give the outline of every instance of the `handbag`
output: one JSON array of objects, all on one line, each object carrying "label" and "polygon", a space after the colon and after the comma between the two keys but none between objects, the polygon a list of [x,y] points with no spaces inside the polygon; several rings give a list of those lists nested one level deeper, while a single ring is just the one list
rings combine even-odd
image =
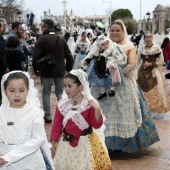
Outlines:
[{"label": "handbag", "polygon": [[38,71],[43,72],[44,72],[54,69],[56,66],[56,61],[53,55],[52,54],[48,54],[38,59],[35,63],[36,63],[36,67]]}]

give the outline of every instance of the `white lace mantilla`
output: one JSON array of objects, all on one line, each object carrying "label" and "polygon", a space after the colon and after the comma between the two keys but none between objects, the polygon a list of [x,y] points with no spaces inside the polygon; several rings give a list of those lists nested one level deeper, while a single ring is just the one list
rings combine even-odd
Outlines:
[{"label": "white lace mantilla", "polygon": [[142,47],[142,52],[140,52],[144,55],[153,55],[161,52],[161,48],[158,46],[154,44],[151,48],[147,49],[144,47]]},{"label": "white lace mantilla", "polygon": [[71,119],[72,119],[73,122],[77,125],[79,129],[83,130],[88,128],[89,126],[85,119],[84,118],[84,117],[80,114],[84,111],[90,108],[91,107],[88,103],[88,100],[84,98],[83,99],[81,103],[77,109],[78,110],[71,110],[71,109],[73,106],[69,100],[68,98],[66,99],[61,99],[58,104],[58,108],[60,112],[64,117],[63,123],[63,127],[65,127],[67,123],[68,120]]}]

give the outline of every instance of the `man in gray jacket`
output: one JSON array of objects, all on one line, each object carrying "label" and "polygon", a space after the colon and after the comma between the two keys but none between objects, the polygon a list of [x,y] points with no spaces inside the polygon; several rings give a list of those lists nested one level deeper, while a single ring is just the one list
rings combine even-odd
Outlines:
[{"label": "man in gray jacket", "polygon": [[33,66],[35,74],[39,74],[39,73],[36,66],[36,61],[40,58],[46,55],[51,54],[55,59],[56,63],[56,67],[48,71],[41,71],[40,76],[41,74],[41,82],[43,87],[42,94],[43,106],[45,114],[44,117],[46,123],[50,123],[52,122],[52,118],[50,110],[50,100],[51,88],[53,81],[55,85],[55,93],[58,100],[60,100],[62,95],[63,89],[63,80],[65,73],[65,71],[69,72],[72,68],[73,63],[73,59],[70,51],[67,45],[64,40],[55,34],[54,25],[53,21],[49,19],[43,21],[42,29],[43,35],[39,37],[38,41],[36,42],[34,55],[33,56]]}]

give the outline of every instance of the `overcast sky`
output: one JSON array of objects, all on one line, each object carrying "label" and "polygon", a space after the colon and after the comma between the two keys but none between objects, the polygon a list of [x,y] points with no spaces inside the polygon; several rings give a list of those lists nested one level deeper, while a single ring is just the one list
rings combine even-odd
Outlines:
[{"label": "overcast sky", "polygon": [[[160,4],[164,6],[170,6],[170,0],[111,0],[111,8],[112,10],[116,10],[121,8],[125,9],[129,9],[133,15],[133,18],[139,20],[140,18],[140,7],[141,7],[141,18],[142,20],[148,11],[152,14],[152,12],[157,5],[158,4]],[[72,9],[75,14],[82,17],[84,12],[84,17],[90,15],[94,15],[94,11],[96,15],[107,15],[106,11],[110,10],[110,0],[67,0],[67,10],[69,15],[71,10]],[[51,14],[56,15],[63,15],[63,0],[25,0],[25,4],[24,7],[25,9],[30,8],[32,11],[36,16],[37,20],[41,21],[40,20],[41,16],[43,15],[43,11],[48,11],[49,9],[51,10]],[[95,10],[93,9],[88,9],[91,8],[95,8]],[[141,6],[140,6],[140,2],[141,2]]]}]

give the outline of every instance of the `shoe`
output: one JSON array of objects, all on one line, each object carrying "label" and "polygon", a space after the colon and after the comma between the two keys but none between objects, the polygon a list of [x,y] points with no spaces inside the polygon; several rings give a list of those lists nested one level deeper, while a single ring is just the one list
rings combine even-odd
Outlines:
[{"label": "shoe", "polygon": [[122,150],[114,150],[114,152],[122,152]]},{"label": "shoe", "polygon": [[108,95],[105,93],[102,94],[99,94],[98,98],[96,99],[100,100]]},{"label": "shoe", "polygon": [[165,74],[165,78],[168,79],[170,79],[170,73],[166,73],[168,74]]},{"label": "shoe", "polygon": [[110,90],[109,92],[109,96],[112,97],[115,95],[115,91],[114,90]]},{"label": "shoe", "polygon": [[50,118],[45,118],[44,116],[45,123],[52,123],[52,119]]}]

